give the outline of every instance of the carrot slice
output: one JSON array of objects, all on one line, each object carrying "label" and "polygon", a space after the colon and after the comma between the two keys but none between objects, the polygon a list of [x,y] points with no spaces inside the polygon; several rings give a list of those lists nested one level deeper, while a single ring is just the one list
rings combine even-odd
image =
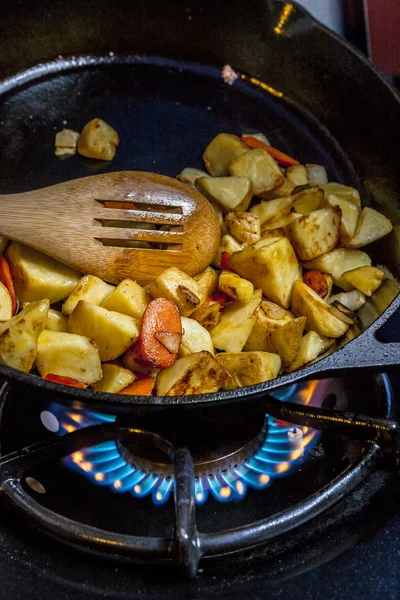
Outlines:
[{"label": "carrot slice", "polygon": [[81,382],[68,377],[59,376],[55,374],[47,374],[43,376],[43,379],[61,384],[83,389],[87,387],[84,383]]},{"label": "carrot slice", "polygon": [[318,271],[310,270],[305,273],[303,277],[303,282],[312,289],[322,298],[326,297],[329,292],[329,288],[328,283],[324,275]]},{"label": "carrot slice", "polygon": [[221,256],[221,261],[220,266],[221,270],[225,270],[232,271],[232,270],[229,265],[230,252],[223,252]]},{"label": "carrot slice", "polygon": [[119,392],[119,394],[126,395],[131,395],[146,396],[151,395],[154,387],[154,381],[152,378],[141,373],[135,372],[136,380],[128,386]]},{"label": "carrot slice", "polygon": [[104,203],[104,207],[107,208],[123,209],[128,210],[133,210],[136,208],[134,204],[130,202],[126,202],[114,201],[116,202],[109,201],[105,201]]},{"label": "carrot slice", "polygon": [[0,256],[0,280],[7,289],[10,295],[12,304],[12,315],[15,316],[17,309],[17,299],[14,285],[8,262],[7,261],[4,256]]},{"label": "carrot slice", "polygon": [[228,299],[228,295],[221,291],[216,291],[211,295],[210,299],[220,304],[222,308],[224,307]]},{"label": "carrot slice", "polygon": [[172,301],[165,298],[156,298],[149,304],[144,312],[141,323],[139,336],[142,359],[154,367],[163,368],[171,366],[175,361],[177,357],[177,353],[170,352],[162,343],[156,336],[162,332],[182,335],[182,329],[181,320],[178,308]]},{"label": "carrot slice", "polygon": [[266,150],[279,164],[285,167],[299,165],[299,161],[274,148],[251,136],[246,136],[242,135],[241,140],[248,146],[253,149],[258,148],[262,148]]}]

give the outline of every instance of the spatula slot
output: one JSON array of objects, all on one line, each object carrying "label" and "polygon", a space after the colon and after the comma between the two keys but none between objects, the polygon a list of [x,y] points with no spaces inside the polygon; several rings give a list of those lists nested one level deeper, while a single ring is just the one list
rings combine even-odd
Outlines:
[{"label": "spatula slot", "polygon": [[95,199],[95,203],[109,210],[133,210],[137,209],[141,211],[156,211],[162,213],[175,214],[180,215],[184,214],[183,207],[183,202],[179,200],[173,200],[157,197],[153,202],[149,202],[149,198],[143,199],[135,199],[131,201],[130,199],[106,199],[108,200]]},{"label": "spatula slot", "polygon": [[166,244],[157,244],[131,240],[113,239],[100,239],[96,238],[96,241],[107,247],[119,247],[146,250],[148,250],[152,252],[157,251],[163,251],[167,250],[170,252],[182,251],[182,244],[173,242]]}]

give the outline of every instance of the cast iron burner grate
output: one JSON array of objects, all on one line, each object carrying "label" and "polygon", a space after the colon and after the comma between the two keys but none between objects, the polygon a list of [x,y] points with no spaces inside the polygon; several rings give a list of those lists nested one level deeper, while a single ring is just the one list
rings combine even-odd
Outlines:
[{"label": "cast iron burner grate", "polygon": [[[297,427],[267,415],[261,429],[257,435],[245,443],[239,443],[235,450],[210,456],[210,452],[196,456],[189,442],[188,446],[193,458],[195,478],[194,487],[194,497],[196,504],[204,504],[210,496],[221,502],[236,501],[245,498],[248,488],[262,490],[269,486],[276,478],[286,476],[303,463],[305,455],[319,438],[318,432],[305,426]],[[174,475],[171,463],[163,460],[161,455],[144,458],[134,453],[135,449],[120,442],[110,441],[90,448],[86,448],[63,459],[64,465],[85,475],[95,484],[109,487],[113,492],[128,493],[137,498],[151,496],[155,505],[162,505],[168,501],[174,488]],[[116,417],[83,410],[73,410],[53,402],[41,415],[42,422],[50,430],[62,435],[90,426],[115,422]],[[282,401],[292,401],[307,406],[312,400],[313,406],[320,406],[328,381],[322,380],[293,385],[275,393],[274,397]],[[207,438],[207,430],[202,433]],[[198,426],[202,428],[201,421]]]},{"label": "cast iron burner grate", "polygon": [[[368,406],[373,414],[386,417],[370,417],[334,408],[325,408],[334,397],[331,392],[324,399],[322,408],[301,405],[271,397],[258,398],[258,404],[271,418],[304,427],[322,430],[334,441],[334,449],[341,435],[350,442],[353,437],[353,450],[326,482],[294,503],[289,501],[272,514],[266,510],[262,518],[251,522],[210,532],[199,531],[195,499],[195,469],[192,455],[187,446],[180,445],[179,436],[171,442],[158,432],[132,426],[134,415],[126,422],[105,422],[78,429],[64,435],[53,435],[46,439],[0,457],[0,495],[35,526],[53,537],[78,549],[109,558],[178,565],[186,576],[196,576],[200,559],[228,554],[254,547],[292,531],[326,511],[367,479],[376,468],[397,468],[399,453],[399,424],[391,419],[392,393],[388,376],[380,375],[371,379],[371,389],[365,390],[373,399]],[[172,531],[168,530],[163,536],[137,535],[116,532],[84,523],[78,516],[76,520],[65,516],[41,503],[26,483],[27,476],[44,463],[60,459],[110,441],[129,449],[132,445],[150,447],[166,455],[173,466],[175,523]],[[233,412],[241,411],[242,417],[251,415],[256,406],[250,402],[240,404],[210,408],[210,413],[227,417]],[[6,384],[0,391],[0,431],[3,427],[3,420],[13,405],[12,386]],[[355,395],[344,396],[344,403],[332,402],[331,406],[347,408],[354,405],[358,409],[365,405],[365,396],[358,394],[357,384]],[[168,421],[169,413],[161,406],[160,421]],[[147,424],[156,423],[155,412],[147,413]],[[345,397],[352,399],[350,406]],[[207,410],[194,407],[190,410]],[[20,389],[19,396],[24,400]],[[173,418],[177,422],[175,411]]]}]

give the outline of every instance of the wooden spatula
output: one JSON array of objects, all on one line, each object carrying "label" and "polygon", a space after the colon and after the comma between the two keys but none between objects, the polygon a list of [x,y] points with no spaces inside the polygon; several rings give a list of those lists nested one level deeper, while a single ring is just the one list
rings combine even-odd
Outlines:
[{"label": "wooden spatula", "polygon": [[[209,265],[217,250],[220,239],[220,227],[217,216],[208,201],[193,187],[168,177],[153,173],[126,171],[105,174],[78,179],[27,193],[0,196],[0,234],[27,245],[45,253],[85,274],[92,274],[114,284],[126,278],[132,278],[142,284],[152,282],[166,267],[177,266],[190,275],[196,275]],[[137,248],[134,244],[146,246]]]}]

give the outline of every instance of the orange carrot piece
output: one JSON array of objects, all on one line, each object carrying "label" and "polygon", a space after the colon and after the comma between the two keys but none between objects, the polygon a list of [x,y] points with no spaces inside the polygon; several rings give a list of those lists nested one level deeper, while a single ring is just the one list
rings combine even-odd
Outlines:
[{"label": "orange carrot piece", "polygon": [[303,282],[312,289],[322,298],[326,297],[329,292],[329,288],[328,283],[324,275],[318,271],[310,270],[305,273],[303,277]]},{"label": "orange carrot piece", "polygon": [[152,378],[141,373],[135,372],[136,380],[128,386],[119,392],[119,394],[126,395],[148,396],[151,395],[154,387],[154,381]]},{"label": "orange carrot piece", "polygon": [[252,149],[261,148],[265,149],[279,164],[285,167],[299,165],[300,163],[295,159],[278,150],[273,147],[266,144],[256,138],[249,136],[242,135],[241,140],[248,146]]},{"label": "orange carrot piece", "polygon": [[8,262],[7,261],[4,256],[0,255],[0,280],[7,289],[10,295],[12,304],[12,315],[15,316],[17,309],[17,299],[14,285]]},{"label": "orange carrot piece", "polygon": [[210,300],[211,300],[219,303],[222,308],[224,307],[228,299],[228,295],[221,291],[216,291],[211,295]]},{"label": "orange carrot piece", "polygon": [[232,271],[232,270],[229,265],[230,252],[223,252],[221,256],[221,261],[220,266],[221,270],[225,270]]},{"label": "orange carrot piece", "polygon": [[172,301],[165,298],[155,298],[147,307],[142,317],[139,336],[142,359],[153,367],[162,368],[171,366],[175,361],[177,357],[177,353],[170,352],[157,338],[155,334],[161,332],[182,334],[182,327],[181,320],[178,308]]},{"label": "orange carrot piece", "polygon": [[128,210],[133,210],[136,208],[134,204],[130,202],[126,202],[114,201],[116,202],[109,201],[105,201],[104,203],[104,207],[107,208],[123,209]]},{"label": "orange carrot piece", "polygon": [[43,379],[61,384],[83,389],[87,387],[87,385],[81,382],[68,377],[59,376],[54,374],[47,374],[43,376]]}]

